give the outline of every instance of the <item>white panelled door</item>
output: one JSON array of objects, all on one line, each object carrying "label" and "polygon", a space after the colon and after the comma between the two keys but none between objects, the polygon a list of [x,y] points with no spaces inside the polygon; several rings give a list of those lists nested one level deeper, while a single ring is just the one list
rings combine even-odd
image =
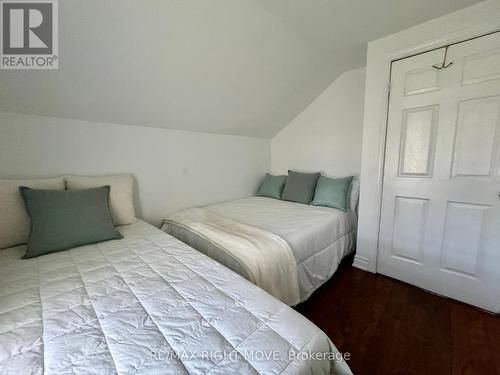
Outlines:
[{"label": "white panelled door", "polygon": [[394,62],[392,66],[379,246],[377,271],[437,293],[498,313],[500,309],[500,32],[450,46],[446,63],[453,62],[449,67],[438,70],[433,65],[441,66],[445,52],[444,48]]}]

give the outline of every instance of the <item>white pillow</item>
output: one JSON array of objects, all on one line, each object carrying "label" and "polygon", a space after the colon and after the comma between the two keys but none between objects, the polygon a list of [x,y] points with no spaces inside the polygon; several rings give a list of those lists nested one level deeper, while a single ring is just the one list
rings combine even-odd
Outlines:
[{"label": "white pillow", "polygon": [[109,203],[114,225],[123,225],[135,223],[136,221],[133,199],[133,179],[131,175],[127,174],[121,175],[97,176],[92,177],[80,176],[66,176],[66,185],[68,190],[74,190],[99,187],[109,185],[110,187]]},{"label": "white pillow", "polygon": [[354,177],[353,182],[352,180],[349,196],[349,208],[353,211],[357,212],[357,208],[359,200],[360,188],[360,180],[356,177]]},{"label": "white pillow", "polygon": [[65,190],[64,178],[62,177],[48,179],[30,179],[8,180],[0,180],[0,249],[27,243],[28,242],[30,227],[30,220],[20,193],[19,192],[19,186],[24,186],[37,189],[58,190]]}]

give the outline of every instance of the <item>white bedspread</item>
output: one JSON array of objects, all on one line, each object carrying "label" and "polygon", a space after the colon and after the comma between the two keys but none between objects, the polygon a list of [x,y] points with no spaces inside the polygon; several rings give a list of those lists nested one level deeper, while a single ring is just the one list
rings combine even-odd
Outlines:
[{"label": "white bedspread", "polygon": [[322,331],[295,311],[223,266],[150,225],[140,222],[119,228],[125,238],[25,260],[20,259],[26,248],[18,247],[0,251],[0,374],[127,374],[131,373],[150,374],[306,374],[351,373],[345,362],[332,360],[337,350]]},{"label": "white bedspread", "polygon": [[[325,207],[307,205],[263,197],[250,197],[226,202],[204,207],[209,211],[226,218],[273,234],[282,238],[288,243],[293,253],[297,267],[297,276],[299,287],[300,301],[306,300],[312,293],[332,276],[342,259],[353,250],[355,244],[356,226],[356,214],[352,210],[346,213],[341,210]],[[220,251],[209,243],[200,240],[199,236],[194,232],[180,228],[171,222],[167,222],[162,229],[208,255],[247,278],[251,279],[243,262],[225,251]],[[273,261],[274,257],[269,257],[267,261]]]},{"label": "white bedspread", "polygon": [[297,276],[297,267],[294,255],[288,243],[280,237],[264,230],[229,219],[202,208],[192,208],[170,216],[165,222],[171,222],[192,231],[238,259],[245,269],[251,281],[288,305],[296,305],[299,301],[299,290]]}]

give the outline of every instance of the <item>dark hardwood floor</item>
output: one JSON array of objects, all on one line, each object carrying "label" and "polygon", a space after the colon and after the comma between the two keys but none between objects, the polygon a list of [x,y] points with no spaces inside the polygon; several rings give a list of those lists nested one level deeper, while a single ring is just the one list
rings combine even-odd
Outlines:
[{"label": "dark hardwood floor", "polygon": [[309,300],[297,306],[297,310],[319,326],[332,340],[340,351],[350,353],[349,365],[355,375],[425,374],[434,375],[449,374],[500,375],[500,317],[492,315],[455,301],[437,296],[412,286],[384,276],[361,271],[351,266],[352,260],[343,263],[333,278],[315,292]]}]

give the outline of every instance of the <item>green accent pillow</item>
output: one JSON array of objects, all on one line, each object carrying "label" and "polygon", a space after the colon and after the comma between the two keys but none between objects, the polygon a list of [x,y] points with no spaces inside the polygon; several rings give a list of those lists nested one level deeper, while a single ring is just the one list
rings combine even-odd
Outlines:
[{"label": "green accent pillow", "polygon": [[281,199],[282,192],[286,182],[287,176],[282,176],[284,175],[277,176],[267,173],[256,195],[261,196],[279,199]]},{"label": "green accent pillow", "polygon": [[114,228],[108,203],[110,187],[106,186],[97,188],[78,190],[39,190],[21,186],[19,189],[25,204],[26,209],[31,220],[31,229],[26,253],[23,258],[26,259],[50,253],[109,240],[123,238],[121,234]]},{"label": "green accent pillow", "polygon": [[306,204],[310,204],[313,198],[316,184],[320,173],[305,173],[290,171],[289,169],[288,173],[288,177],[283,191],[282,198],[284,200],[300,203]]},{"label": "green accent pillow", "polygon": [[342,178],[331,178],[321,176],[318,180],[312,205],[321,206],[325,206],[339,209],[347,213],[349,191],[353,178],[353,176]]}]

